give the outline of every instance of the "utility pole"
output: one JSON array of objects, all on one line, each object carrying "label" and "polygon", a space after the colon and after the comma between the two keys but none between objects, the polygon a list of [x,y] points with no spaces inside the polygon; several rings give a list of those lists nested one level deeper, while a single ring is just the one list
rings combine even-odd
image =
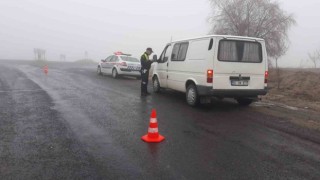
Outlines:
[{"label": "utility pole", "polygon": [[46,51],[47,50],[36,48],[34,48],[35,60],[46,60],[46,55],[45,57]]},{"label": "utility pole", "polygon": [[64,54],[60,54],[60,61],[61,61],[65,62],[66,60],[66,55]]},{"label": "utility pole", "polygon": [[88,60],[88,53],[89,52],[85,51],[85,60]]}]

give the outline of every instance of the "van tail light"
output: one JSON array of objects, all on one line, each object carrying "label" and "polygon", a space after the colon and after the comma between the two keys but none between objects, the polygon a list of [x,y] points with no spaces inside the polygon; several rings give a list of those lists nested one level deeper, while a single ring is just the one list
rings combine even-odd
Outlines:
[{"label": "van tail light", "polygon": [[268,82],[268,78],[269,74],[268,71],[265,71],[265,76],[264,80],[265,78],[264,83],[267,84]]},{"label": "van tail light", "polygon": [[210,70],[207,70],[207,83],[212,83],[213,81],[213,75],[214,73],[212,69],[208,69]]},{"label": "van tail light", "polygon": [[125,62],[121,62],[120,65],[123,66],[127,66],[127,63]]}]

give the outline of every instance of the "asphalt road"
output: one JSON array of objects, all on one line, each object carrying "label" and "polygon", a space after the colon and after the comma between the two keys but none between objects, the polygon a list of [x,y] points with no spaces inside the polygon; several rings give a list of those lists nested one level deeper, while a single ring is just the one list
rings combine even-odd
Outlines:
[{"label": "asphalt road", "polygon": [[[3,61],[0,66],[0,179],[164,179],[320,179],[320,133],[292,124],[284,118],[280,118],[260,112],[262,107],[254,104],[249,107],[241,107],[232,101],[216,101],[211,104],[197,108],[189,107],[185,102],[184,94],[168,91],[142,98],[140,96],[140,81],[132,78],[113,79],[107,76],[98,76],[94,65],[79,65],[71,63],[49,63],[49,74],[45,76],[41,68],[31,63]],[[157,110],[160,133],[167,138],[160,144],[149,144],[140,140],[141,136],[147,133],[150,113],[153,107]]]}]

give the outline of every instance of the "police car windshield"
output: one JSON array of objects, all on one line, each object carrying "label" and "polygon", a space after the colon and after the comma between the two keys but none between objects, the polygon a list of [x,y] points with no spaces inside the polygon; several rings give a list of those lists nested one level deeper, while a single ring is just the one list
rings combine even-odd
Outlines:
[{"label": "police car windshield", "polygon": [[125,56],[121,56],[121,58],[123,61],[134,62],[141,62],[136,58]]}]

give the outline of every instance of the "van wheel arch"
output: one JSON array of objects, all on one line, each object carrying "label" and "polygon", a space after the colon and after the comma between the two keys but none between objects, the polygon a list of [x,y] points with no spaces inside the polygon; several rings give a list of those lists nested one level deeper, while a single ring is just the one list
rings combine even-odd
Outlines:
[{"label": "van wheel arch", "polygon": [[[159,81],[159,79],[159,78],[157,74],[155,74],[152,76],[152,80],[155,80],[156,77]],[[160,83],[161,82],[159,82],[159,83]]]},{"label": "van wheel arch", "polygon": [[196,83],[192,80],[187,80],[186,84],[185,85],[185,89],[187,89],[190,84],[194,84],[196,87]]},{"label": "van wheel arch", "polygon": [[154,74],[152,78],[152,79],[157,78],[159,77],[155,74]]}]

